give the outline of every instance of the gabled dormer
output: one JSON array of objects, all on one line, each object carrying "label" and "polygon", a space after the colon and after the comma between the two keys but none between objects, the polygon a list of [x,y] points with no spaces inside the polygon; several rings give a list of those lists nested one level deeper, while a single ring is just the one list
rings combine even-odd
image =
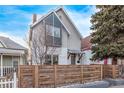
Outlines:
[{"label": "gabled dormer", "polygon": [[[38,26],[42,26],[41,25],[37,25],[41,23],[43,25],[45,26],[43,26],[45,30],[45,34],[46,38],[45,37],[46,41],[46,45],[53,47],[61,47],[62,45],[62,31],[64,31],[68,34],[66,35],[69,35],[69,32],[65,25],[63,24],[61,20],[56,13],[56,12],[53,11],[49,13],[48,14],[42,17],[37,21],[32,24],[31,27],[32,31],[35,27],[38,28]],[[32,34],[34,32],[33,30]]]}]

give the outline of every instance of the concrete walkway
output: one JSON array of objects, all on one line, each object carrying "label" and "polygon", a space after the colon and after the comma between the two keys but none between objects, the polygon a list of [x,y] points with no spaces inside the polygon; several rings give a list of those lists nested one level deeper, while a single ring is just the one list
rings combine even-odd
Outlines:
[{"label": "concrete walkway", "polygon": [[108,88],[124,88],[124,85],[119,85],[121,86],[114,86]]}]

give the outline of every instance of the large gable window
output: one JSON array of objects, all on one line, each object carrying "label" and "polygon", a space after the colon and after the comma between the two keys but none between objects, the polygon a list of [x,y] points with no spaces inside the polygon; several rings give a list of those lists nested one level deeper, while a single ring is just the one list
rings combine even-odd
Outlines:
[{"label": "large gable window", "polygon": [[48,16],[47,16],[45,20],[46,22],[45,21],[46,26],[47,38],[46,37],[47,41],[47,44],[53,46],[61,46],[62,40],[61,42],[62,38],[62,33],[61,35],[62,31],[61,33],[62,29],[62,25],[60,21],[57,16],[53,13],[51,14]]},{"label": "large gable window", "polygon": [[46,29],[47,35],[53,36],[54,35],[53,32],[53,26],[51,25],[46,24]]},{"label": "large gable window", "polygon": [[60,38],[60,28],[58,27],[54,27],[54,37]]}]

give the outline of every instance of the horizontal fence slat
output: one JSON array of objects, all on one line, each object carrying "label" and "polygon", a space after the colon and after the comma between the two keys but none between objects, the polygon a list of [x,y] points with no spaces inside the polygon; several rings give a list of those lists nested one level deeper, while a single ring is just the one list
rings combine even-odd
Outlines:
[{"label": "horizontal fence slat", "polygon": [[[36,65],[27,66],[20,66],[19,69],[20,73],[19,80],[20,78],[22,82],[20,82],[20,87],[35,87],[35,84],[39,84],[36,86],[41,87],[55,87],[59,86],[64,85],[75,83],[84,83],[94,81],[102,80],[102,78],[106,78],[109,77],[113,78],[118,77],[119,73],[119,66],[107,65],[37,65],[38,67],[38,72],[36,73],[34,68],[35,68]],[[113,73],[113,67],[115,71]],[[38,80],[35,80],[36,79]]]}]

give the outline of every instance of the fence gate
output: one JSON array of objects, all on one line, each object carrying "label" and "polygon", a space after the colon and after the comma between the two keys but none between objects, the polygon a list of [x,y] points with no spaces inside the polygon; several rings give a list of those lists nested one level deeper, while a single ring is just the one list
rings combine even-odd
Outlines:
[{"label": "fence gate", "polygon": [[14,72],[11,78],[4,77],[0,77],[0,88],[17,88],[17,81],[16,72]]}]

